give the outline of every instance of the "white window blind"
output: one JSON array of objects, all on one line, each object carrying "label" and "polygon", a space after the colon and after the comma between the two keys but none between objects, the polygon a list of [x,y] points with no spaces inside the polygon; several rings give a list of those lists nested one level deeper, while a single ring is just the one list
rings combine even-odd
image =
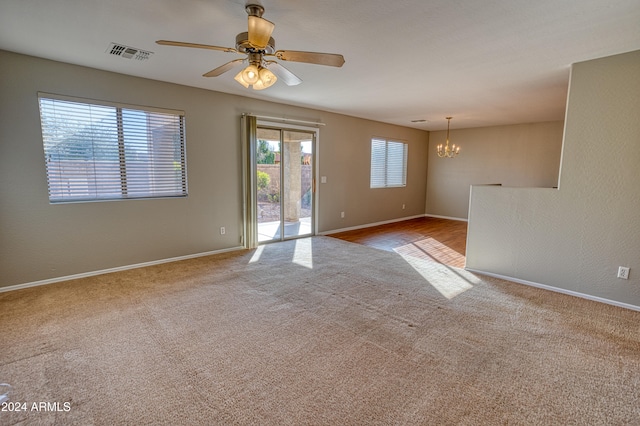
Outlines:
[{"label": "white window blind", "polygon": [[144,107],[134,107],[39,94],[40,113],[50,201],[57,202],[160,197],[179,197],[187,195],[184,120],[184,113],[177,111],[158,110]]},{"label": "white window blind", "polygon": [[370,188],[399,187],[406,186],[407,162],[408,145],[406,143],[377,138],[371,139],[371,167]]}]

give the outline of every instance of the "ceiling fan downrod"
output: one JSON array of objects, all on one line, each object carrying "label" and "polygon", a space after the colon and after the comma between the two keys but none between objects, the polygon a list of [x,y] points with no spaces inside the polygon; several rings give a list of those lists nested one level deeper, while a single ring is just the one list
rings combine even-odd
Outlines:
[{"label": "ceiling fan downrod", "polygon": [[248,4],[245,9],[248,15],[251,16],[256,16],[260,18],[262,18],[262,16],[264,12],[264,7],[260,5],[254,4]]}]

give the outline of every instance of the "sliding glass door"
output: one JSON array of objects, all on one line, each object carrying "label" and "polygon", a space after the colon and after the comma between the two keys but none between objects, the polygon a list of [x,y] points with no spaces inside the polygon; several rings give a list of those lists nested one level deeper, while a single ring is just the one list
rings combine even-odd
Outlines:
[{"label": "sliding glass door", "polygon": [[258,126],[256,135],[255,148],[256,157],[255,166],[256,215],[258,223],[258,242],[263,243],[314,235],[314,201],[315,183],[314,178],[315,132],[275,127]]}]

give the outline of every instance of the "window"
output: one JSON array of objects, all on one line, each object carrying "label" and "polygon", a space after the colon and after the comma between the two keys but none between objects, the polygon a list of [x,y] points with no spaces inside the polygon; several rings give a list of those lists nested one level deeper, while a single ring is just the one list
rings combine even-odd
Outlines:
[{"label": "window", "polygon": [[161,197],[182,197],[187,195],[184,126],[184,113],[180,112],[75,99],[39,93],[39,100],[42,131],[50,202],[64,202]]},{"label": "window", "polygon": [[406,143],[377,138],[373,138],[371,142],[371,169],[370,188],[400,187],[406,186],[407,164],[407,158],[408,146]]}]

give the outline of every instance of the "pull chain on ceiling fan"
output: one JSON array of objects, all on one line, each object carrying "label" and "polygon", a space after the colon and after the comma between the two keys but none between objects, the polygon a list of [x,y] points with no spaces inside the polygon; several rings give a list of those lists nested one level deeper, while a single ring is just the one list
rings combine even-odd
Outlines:
[{"label": "pull chain on ceiling fan", "polygon": [[300,84],[302,80],[286,68],[274,60],[267,60],[266,57],[274,57],[282,61],[299,62],[337,67],[341,67],[345,61],[343,56],[339,54],[284,50],[275,51],[275,41],[271,36],[275,28],[275,24],[263,18],[264,8],[260,5],[251,4],[246,6],[248,17],[248,31],[237,34],[235,48],[225,47],[203,44],[164,40],[159,40],[155,43],[162,45],[206,49],[239,54],[246,54],[246,58],[232,60],[204,74],[203,77],[216,77],[248,61],[249,65],[235,76],[235,80],[247,88],[251,85],[254,90],[261,90],[271,86],[277,81],[278,77],[289,86]]}]

